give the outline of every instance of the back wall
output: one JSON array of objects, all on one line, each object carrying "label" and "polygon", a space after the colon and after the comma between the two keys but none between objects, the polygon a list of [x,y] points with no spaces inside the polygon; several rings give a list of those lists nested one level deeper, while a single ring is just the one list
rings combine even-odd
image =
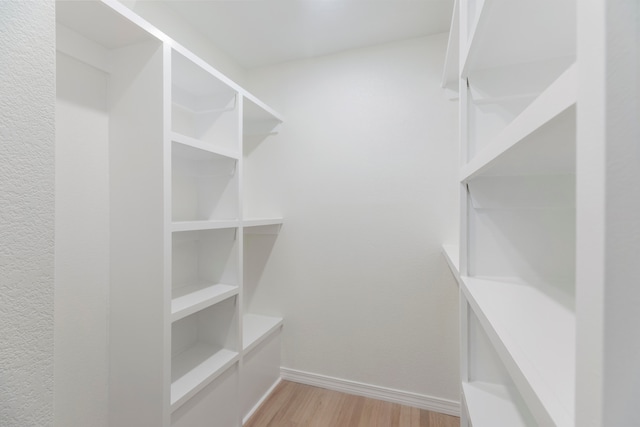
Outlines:
[{"label": "back wall", "polygon": [[259,291],[252,302],[255,312],[273,312],[276,305],[285,319],[283,339],[283,367],[290,369],[414,393],[447,401],[454,407],[459,400],[458,359],[457,287],[440,252],[441,244],[456,241],[457,209],[457,103],[448,101],[440,84],[448,34],[441,34],[248,71],[248,88],[286,116],[281,132],[252,150],[246,164],[245,186],[253,205],[245,206],[247,212],[281,211],[286,220],[262,275]]}]

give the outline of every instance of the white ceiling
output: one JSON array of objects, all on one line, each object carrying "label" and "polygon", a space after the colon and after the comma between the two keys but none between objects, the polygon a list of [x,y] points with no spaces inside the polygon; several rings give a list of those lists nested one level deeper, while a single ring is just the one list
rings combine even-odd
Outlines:
[{"label": "white ceiling", "polygon": [[297,59],[322,55],[340,51],[448,31],[453,8],[453,0],[197,0],[166,0],[166,4],[246,69]]}]

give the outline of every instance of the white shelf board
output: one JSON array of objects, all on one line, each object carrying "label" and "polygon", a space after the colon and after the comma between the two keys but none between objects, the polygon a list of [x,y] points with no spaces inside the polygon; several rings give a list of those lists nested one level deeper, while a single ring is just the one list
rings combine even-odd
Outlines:
[{"label": "white shelf board", "polygon": [[458,91],[459,69],[459,0],[455,0],[448,41],[442,82],[442,87],[456,92]]},{"label": "white shelf board", "polygon": [[231,150],[227,150],[185,135],[175,132],[171,132],[171,139],[173,143],[172,150],[172,154],[182,157],[192,159],[198,159],[213,158],[218,157],[239,160],[239,154]]},{"label": "white shelf board", "polygon": [[209,109],[214,105],[204,106],[200,101],[207,100],[210,102],[218,98],[229,101],[237,91],[232,85],[215,70],[206,64],[199,58],[194,58],[194,54],[188,54],[175,45],[172,52],[172,57],[171,78],[173,87],[178,87],[185,94],[191,94],[193,98],[186,107],[196,110]]},{"label": "white shelf board", "polygon": [[282,116],[274,110],[252,95],[247,93],[244,94],[243,117],[243,122],[256,122],[271,121],[279,123],[283,122]]},{"label": "white shelf board", "polygon": [[251,314],[245,314],[243,317],[243,351],[246,353],[252,350],[272,333],[283,325],[283,318]]},{"label": "white shelf board", "polygon": [[202,343],[200,344],[187,350],[176,357],[172,361],[171,406],[171,412],[173,412],[227,369],[239,360],[239,353],[226,349],[218,349],[213,346]]},{"label": "white shelf board", "polygon": [[[487,20],[488,10],[491,5],[491,0],[475,0],[473,3],[476,9],[472,24],[468,31],[467,38],[463,45],[464,47],[464,54],[459,57],[458,62],[462,61],[462,66],[458,68],[461,76],[466,77],[466,73],[470,59],[478,49],[479,40],[481,40],[482,26],[487,24]],[[468,6],[472,3],[470,2],[466,2]],[[468,15],[468,10],[464,13]]]},{"label": "white shelf board", "polygon": [[572,298],[544,285],[531,286],[513,281],[475,278],[462,276],[462,289],[465,296],[510,374],[520,393],[536,418],[560,426],[570,426],[574,425],[575,383],[575,317]]},{"label": "white shelf board", "polygon": [[243,107],[243,137],[267,136],[277,134],[279,125],[284,121],[277,113],[261,102],[254,98],[245,96]]},{"label": "white shelf board", "polygon": [[[482,9],[476,13],[477,19],[473,24],[462,62],[461,75],[466,78],[475,70],[502,66],[517,63],[529,63],[556,57],[575,56],[576,48],[576,35],[575,0],[538,0],[530,2],[516,2],[509,0],[485,0]],[[511,37],[504,37],[507,33]]]},{"label": "white shelf board", "polygon": [[244,232],[246,234],[278,234],[283,223],[283,218],[279,217],[275,217],[273,218],[252,218],[243,220]]},{"label": "white shelf board", "polygon": [[240,221],[236,219],[232,219],[228,220],[205,220],[183,221],[178,221],[172,222],[172,232],[176,232],[195,231],[219,229],[231,228],[235,228],[240,225]]},{"label": "white shelf board", "polygon": [[461,282],[460,276],[459,259],[459,247],[456,245],[442,245],[442,252],[458,284]]},{"label": "white shelf board", "polygon": [[[487,146],[482,150],[468,163],[461,168],[460,181],[465,182],[479,175],[500,175],[546,173],[552,174],[575,173],[575,110],[567,111],[576,104],[577,92],[577,68],[575,64],[568,69],[540,95]],[[552,137],[556,135],[562,140],[560,144]]]},{"label": "white shelf board", "polygon": [[[530,93],[521,93],[510,95],[502,96],[490,97],[474,94],[470,99],[473,104],[478,105],[500,104],[512,101],[532,101],[538,97],[541,94],[536,92],[532,92]],[[472,93],[474,88],[471,88]]]},{"label": "white shelf board", "polygon": [[203,285],[189,285],[176,288],[173,293],[171,305],[171,321],[174,322],[194,313],[224,300],[238,294],[240,290],[238,286],[223,284],[212,284],[207,286]]},{"label": "white shelf board", "polygon": [[462,387],[467,408],[468,413],[474,427],[527,427],[527,421],[512,398],[514,392],[503,385],[484,382],[463,382]]},{"label": "white shelf board", "polygon": [[150,32],[148,24],[136,15],[122,8],[99,2],[75,2],[57,1],[56,6],[56,21],[95,42],[107,49],[113,49],[151,40],[158,40],[157,35]]}]

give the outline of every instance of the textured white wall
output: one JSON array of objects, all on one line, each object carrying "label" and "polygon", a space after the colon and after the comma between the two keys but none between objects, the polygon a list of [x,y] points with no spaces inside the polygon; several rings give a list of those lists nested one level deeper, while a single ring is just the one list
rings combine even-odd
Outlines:
[{"label": "textured white wall", "polygon": [[54,301],[54,177],[55,89],[55,26],[54,3],[50,1],[17,1],[0,1],[0,158],[0,425],[9,427],[48,426],[53,425],[53,396],[54,330],[53,323]]},{"label": "textured white wall", "polygon": [[283,112],[286,120],[281,132],[253,150],[247,159],[245,184],[250,201],[248,212],[282,210],[286,222],[274,245],[253,303],[253,311],[284,314],[283,367],[458,401],[458,353],[457,288],[440,252],[442,242],[455,242],[457,221],[457,159],[456,126],[457,104],[446,100],[440,85],[447,34],[436,35],[261,69],[248,73],[249,89]]}]

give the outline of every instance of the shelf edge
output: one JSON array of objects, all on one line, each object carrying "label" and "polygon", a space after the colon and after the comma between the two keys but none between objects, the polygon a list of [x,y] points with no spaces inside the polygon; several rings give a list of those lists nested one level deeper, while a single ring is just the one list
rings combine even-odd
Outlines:
[{"label": "shelf edge", "polygon": [[234,219],[232,220],[218,220],[210,221],[206,220],[194,221],[175,221],[171,223],[171,232],[202,231],[220,229],[237,228],[241,225],[241,220]]},{"label": "shelf edge", "polygon": [[459,180],[463,183],[479,175],[509,150],[516,146],[537,130],[575,104],[577,99],[577,68],[575,63],[560,76],[497,136],[495,140],[479,153],[468,163],[461,168]]},{"label": "shelf edge", "polygon": [[247,354],[253,350],[261,343],[276,332],[278,329],[282,328],[283,324],[283,319],[279,317],[267,316],[254,315],[250,313],[246,313],[245,316],[258,316],[268,318],[275,322],[271,325],[256,338],[248,343],[244,343],[244,330],[243,333],[243,354]]},{"label": "shelf edge", "polygon": [[[239,294],[239,286],[231,285],[223,285],[232,287],[212,297],[201,300],[187,307],[174,311],[172,306],[171,314],[171,321],[172,323],[197,312],[205,309],[234,296]],[[200,289],[203,290],[212,288],[223,284],[216,284]],[[172,305],[174,300],[185,297],[190,294],[188,294],[177,298],[172,298]]]},{"label": "shelf edge", "polygon": [[171,135],[171,141],[192,148],[204,151],[208,153],[215,154],[220,156],[229,158],[235,160],[239,160],[240,156],[239,154],[229,150],[222,149],[218,147],[213,146],[200,140],[174,131],[172,131],[170,137]]},{"label": "shelf edge", "polygon": [[457,82],[459,75],[459,23],[459,4],[460,0],[455,0],[454,5],[446,51],[444,68],[441,86],[444,88],[448,88],[452,86],[452,83],[457,89]]},{"label": "shelf edge", "polygon": [[[224,372],[239,361],[240,356],[238,352],[234,352],[226,349],[223,349],[218,351],[229,353],[224,355],[226,356],[227,360],[198,383],[175,400],[171,396],[170,412],[173,412],[180,407]],[[171,382],[172,389],[175,382]]]},{"label": "shelf edge", "polygon": [[[495,384],[475,382],[463,382],[462,387],[468,415],[474,425],[480,427],[502,425],[512,427],[527,427],[526,423],[522,418],[520,412],[516,403],[496,394],[495,391],[503,391],[504,394],[508,394],[507,386]],[[480,423],[477,414],[483,415],[486,422],[486,414],[494,415],[495,419],[487,423]],[[493,391],[486,390],[494,387]],[[490,387],[481,387],[485,384]]]},{"label": "shelf edge", "polygon": [[[538,368],[530,359],[513,339],[508,332],[496,330],[496,326],[491,320],[483,306],[479,303],[474,292],[470,289],[469,284],[474,278],[462,276],[461,291],[485,332],[489,338],[519,391],[536,419],[544,425],[573,425],[574,415],[567,412],[564,406],[559,403],[556,393],[548,385],[545,379],[541,376]],[[544,396],[554,396],[554,399],[544,398],[540,392],[544,388]],[[536,385],[532,384],[532,378],[535,379]],[[514,286],[525,286],[519,285],[514,283]]]},{"label": "shelf edge", "polygon": [[458,285],[460,286],[461,282],[460,274],[459,261],[459,247],[456,245],[442,245],[442,253],[449,267],[455,278]]}]

